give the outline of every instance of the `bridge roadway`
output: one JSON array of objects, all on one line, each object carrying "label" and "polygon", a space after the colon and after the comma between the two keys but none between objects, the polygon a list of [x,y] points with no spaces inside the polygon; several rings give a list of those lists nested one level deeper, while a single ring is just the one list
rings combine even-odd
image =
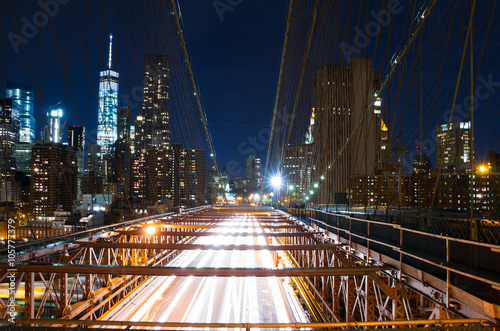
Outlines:
[{"label": "bridge roadway", "polygon": [[[113,321],[193,322],[216,323],[285,323],[308,322],[306,315],[298,301],[288,277],[204,277],[154,276],[118,303],[99,319]],[[168,266],[174,267],[215,268],[275,268],[274,253],[268,250],[209,250],[182,251]],[[266,239],[261,234],[268,229],[263,229],[254,216],[248,214],[228,215],[222,221],[217,222],[217,227],[206,231],[214,235],[198,237],[195,243],[201,245],[267,245]]]},{"label": "bridge roadway", "polygon": [[[268,208],[220,208],[216,207],[190,211],[186,213],[158,215],[19,247],[15,255],[16,281],[14,290],[20,316],[15,323],[34,327],[82,325],[121,328],[217,328],[228,329],[249,328],[253,329],[321,327],[442,326],[499,325],[496,313],[498,306],[492,305],[474,310],[466,304],[474,303],[471,295],[460,296],[471,300],[455,301],[457,290],[446,292],[447,283],[430,275],[411,275],[404,259],[386,258],[379,240],[371,242],[367,251],[356,238],[361,235],[353,232],[345,238],[337,234],[355,229],[357,220],[336,219],[335,237],[330,225],[316,222],[311,227],[291,217]],[[0,267],[4,280],[11,266],[5,255]],[[5,302],[0,299],[0,316],[5,319],[8,311]],[[370,233],[378,234],[380,224],[370,224]],[[387,243],[399,238],[388,230]],[[397,271],[398,263],[404,273]],[[403,250],[395,250],[402,256]]]}]

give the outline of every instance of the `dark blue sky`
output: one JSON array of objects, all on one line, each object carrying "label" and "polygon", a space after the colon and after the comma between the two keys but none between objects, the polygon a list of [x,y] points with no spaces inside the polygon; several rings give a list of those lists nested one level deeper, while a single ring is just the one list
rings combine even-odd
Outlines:
[{"label": "dark blue sky", "polygon": [[[247,148],[254,137],[258,137],[263,125],[269,125],[273,106],[280,61],[288,5],[288,1],[267,2],[243,1],[231,11],[218,12],[211,1],[187,0],[180,2],[184,29],[184,33],[198,86],[221,168],[231,161],[232,175],[245,175],[245,160],[251,151],[264,158],[267,147],[262,138],[255,148]],[[68,106],[68,124],[75,125],[84,124],[90,137],[94,141],[97,118],[97,105],[95,89],[98,89],[98,74],[102,67],[102,58],[107,56],[107,32],[114,33],[114,58],[118,63],[120,74],[120,105],[128,95],[134,109],[134,92],[141,83],[142,65],[136,65],[144,51],[139,44],[129,48],[129,39],[134,42],[133,31],[129,25],[118,32],[113,27],[112,9],[118,12],[117,6],[111,8],[104,3],[105,14],[104,19],[97,3],[91,2],[90,16],[85,13],[84,1],[73,2],[72,6],[77,22],[75,26],[70,5],[60,5],[52,19],[63,58],[66,59],[66,39],[68,56],[68,70],[75,103],[70,90],[66,90],[65,76],[51,27],[49,22],[29,35],[25,47],[40,97],[43,97],[44,109],[61,101]],[[5,3],[4,13],[6,34],[12,39],[6,38],[6,65],[5,78],[7,82],[34,85],[22,47],[15,42],[13,47],[10,39],[15,40],[16,29],[9,5]],[[32,21],[39,9],[36,0],[11,1],[15,17],[20,28]],[[88,58],[92,79],[88,83],[85,60],[76,27],[77,25],[86,51],[88,31],[89,54]],[[35,95],[35,116],[37,120],[37,139],[39,138],[43,120],[40,102]],[[137,32],[148,27],[134,28]],[[42,76],[41,59],[43,59],[43,81]]]},{"label": "dark blue sky", "polygon": [[231,11],[224,12],[221,20],[211,1],[188,0],[182,3],[182,11],[185,28],[184,32],[203,100],[219,160],[222,165],[232,162],[228,167],[235,174],[241,169],[240,175],[245,176],[245,160],[251,151],[264,159],[267,152],[267,137],[264,125],[270,125],[277,84],[289,1],[243,1]]}]

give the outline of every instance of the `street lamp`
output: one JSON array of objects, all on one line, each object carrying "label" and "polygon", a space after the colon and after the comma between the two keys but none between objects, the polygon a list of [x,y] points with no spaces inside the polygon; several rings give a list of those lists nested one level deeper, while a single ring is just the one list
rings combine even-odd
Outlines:
[{"label": "street lamp", "polygon": [[[271,178],[271,184],[277,192],[279,194],[282,183],[282,179],[280,175],[276,175]],[[279,199],[279,195],[277,195],[277,202]]]},{"label": "street lamp", "polygon": [[479,164],[478,166],[478,170],[481,174],[485,174],[489,173],[489,169],[488,165],[484,164]]},{"label": "street lamp", "polygon": [[280,176],[278,175],[271,177],[271,185],[276,189],[280,189],[282,182],[282,180]]}]

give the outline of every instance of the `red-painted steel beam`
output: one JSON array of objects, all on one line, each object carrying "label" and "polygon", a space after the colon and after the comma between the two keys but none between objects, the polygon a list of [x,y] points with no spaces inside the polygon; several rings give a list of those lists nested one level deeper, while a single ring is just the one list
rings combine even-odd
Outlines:
[{"label": "red-painted steel beam", "polygon": [[[337,276],[360,275],[392,269],[391,267],[374,266],[366,267],[317,268],[287,268],[281,269],[259,268],[193,268],[171,267],[118,266],[84,265],[55,264],[53,265],[43,265],[27,264],[25,265],[16,265],[17,272],[67,273],[74,274],[95,274],[118,275],[136,275],[159,276],[189,276],[208,277],[212,276],[227,277],[231,277],[235,276],[242,277],[248,276],[261,277],[292,277],[315,276]],[[9,265],[0,265],[1,270],[8,269]]]}]

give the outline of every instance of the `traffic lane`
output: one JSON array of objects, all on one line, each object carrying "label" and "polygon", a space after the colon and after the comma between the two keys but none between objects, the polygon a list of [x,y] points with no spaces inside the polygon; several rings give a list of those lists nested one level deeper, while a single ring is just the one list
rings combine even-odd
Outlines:
[{"label": "traffic lane", "polygon": [[[254,277],[231,277],[227,278],[209,277],[194,277],[155,277],[153,294],[146,288],[154,285],[148,283],[141,291],[140,300],[142,304],[140,309],[132,309],[132,304],[124,310],[124,314],[115,315],[110,319],[121,320],[127,316],[127,320],[149,321],[216,322],[295,322],[288,303],[284,298],[284,291],[282,282],[275,277],[260,278]],[[248,251],[200,250],[198,251],[183,252],[172,262],[171,266],[198,267],[273,267],[272,252],[266,251]],[[218,232],[212,237],[201,237],[196,242],[202,244],[266,244],[265,236],[250,237],[224,236],[224,233],[239,232],[262,232],[255,220],[233,219],[212,232]],[[241,223],[254,225],[254,228],[237,229]]]}]

